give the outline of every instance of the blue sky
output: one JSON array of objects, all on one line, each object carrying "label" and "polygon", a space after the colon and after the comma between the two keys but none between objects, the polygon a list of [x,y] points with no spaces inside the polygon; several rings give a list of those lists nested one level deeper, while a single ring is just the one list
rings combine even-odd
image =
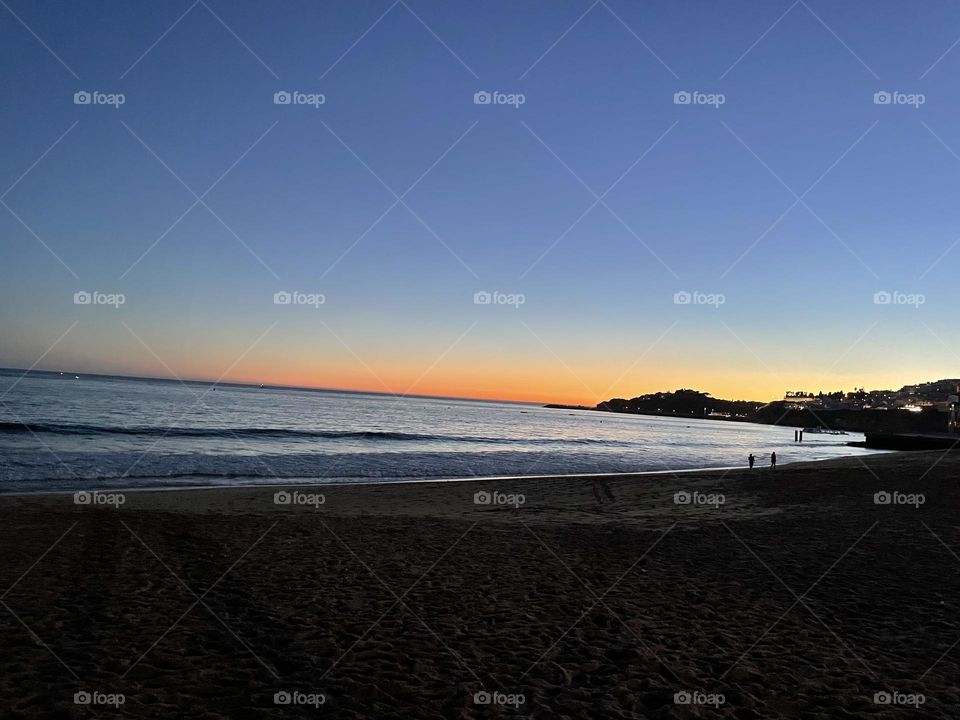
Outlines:
[{"label": "blue sky", "polygon": [[[96,4],[13,2],[0,13],[0,42],[5,96],[0,122],[7,149],[0,161],[1,365],[98,371],[281,382],[369,389],[584,402],[682,386],[764,400],[790,388],[886,386],[958,374],[953,327],[960,212],[954,193],[960,176],[960,96],[951,81],[960,66],[960,6],[952,2],[728,2],[373,2]],[[274,306],[272,294],[283,289],[324,294],[321,308]],[[121,308],[75,306],[77,290],[124,293]],[[471,298],[480,289],[524,295],[523,306],[477,306]],[[124,94],[123,106],[74,105],[73,94],[83,90]],[[273,104],[280,90],[324,94],[320,107]],[[480,90],[523,94],[522,106],[473,104]],[[675,292],[723,294],[721,307],[674,304]],[[675,92],[722,93],[723,105],[677,105]],[[876,305],[875,292],[923,294],[923,305]],[[923,105],[874,103],[877,91],[923,94]]]}]

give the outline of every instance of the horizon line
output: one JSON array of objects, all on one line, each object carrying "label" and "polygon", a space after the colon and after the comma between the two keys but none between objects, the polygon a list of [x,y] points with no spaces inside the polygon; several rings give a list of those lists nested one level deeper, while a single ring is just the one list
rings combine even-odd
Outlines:
[{"label": "horizon line", "polygon": [[38,368],[26,368],[0,367],[0,372],[10,372],[21,373],[21,377],[25,377],[32,373],[56,374],[116,379],[158,381],[185,384],[190,383],[216,386],[221,385],[226,386],[259,388],[275,390],[292,390],[392,397],[397,399],[410,398],[449,400],[495,403],[504,403],[540,406],[547,404],[560,404],[537,401],[514,400],[495,398],[483,398],[463,396],[435,395],[412,393],[407,394],[363,389],[292,385],[284,385],[250,382],[188,378],[114,374],[69,370],[50,370]]}]

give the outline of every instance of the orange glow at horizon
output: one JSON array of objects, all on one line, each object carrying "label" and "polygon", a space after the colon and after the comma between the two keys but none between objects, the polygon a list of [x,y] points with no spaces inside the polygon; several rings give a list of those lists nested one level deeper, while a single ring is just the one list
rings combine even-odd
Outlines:
[{"label": "orange glow at horizon", "polygon": [[365,360],[334,344],[319,348],[297,343],[281,351],[274,347],[255,348],[244,356],[250,340],[209,344],[201,354],[184,342],[151,355],[132,335],[109,343],[110,353],[67,341],[48,355],[38,368],[89,373],[142,376],[381,393],[593,406],[603,400],[688,388],[707,392],[716,398],[765,402],[782,398],[786,390],[826,391],[866,387],[870,389],[898,389],[906,384],[952,376],[932,359],[929,366],[906,370],[820,373],[809,369],[804,358],[791,360],[792,367],[779,368],[776,374],[763,367],[753,367],[738,356],[714,356],[706,368],[699,355],[668,350],[633,367],[628,361],[598,352],[561,361],[545,352],[516,351],[508,357],[491,347],[463,348],[444,356],[434,350],[405,354],[368,352]]},{"label": "orange glow at horizon", "polygon": [[[400,366],[389,372],[373,371],[369,368],[336,366],[322,372],[293,369],[279,372],[275,366],[238,369],[224,375],[200,370],[182,375],[183,379],[319,389],[501,401],[564,404],[590,406],[615,397],[630,398],[649,393],[673,391],[684,387],[709,393],[717,399],[767,401],[782,399],[785,391],[794,389],[819,390],[848,390],[864,385],[869,388],[898,388],[905,384],[931,379],[916,373],[906,373],[904,378],[877,376],[874,383],[858,378],[856,383],[846,376],[809,373],[790,375],[795,380],[788,388],[776,377],[754,373],[713,371],[709,372],[687,369],[647,368],[610,386],[608,373],[598,370],[573,374],[565,368],[521,367],[514,365],[511,369],[471,368],[437,368],[425,374],[422,370]],[[136,373],[155,377],[172,377],[164,368],[153,367]]]}]

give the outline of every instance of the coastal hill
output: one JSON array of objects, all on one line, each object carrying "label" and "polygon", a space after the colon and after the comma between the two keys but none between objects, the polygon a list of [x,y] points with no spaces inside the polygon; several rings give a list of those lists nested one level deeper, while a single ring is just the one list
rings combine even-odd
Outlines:
[{"label": "coastal hill", "polygon": [[694,417],[709,417],[731,419],[749,419],[765,403],[749,401],[715,399],[708,393],[690,389],[681,389],[671,392],[661,392],[643,395],[630,399],[617,398],[598,403],[597,410],[642,414],[675,415]]},{"label": "coastal hill", "polygon": [[[899,390],[866,390],[862,388],[851,391],[819,392],[789,391],[783,399],[765,403],[755,401],[718,399],[705,392],[682,388],[675,391],[646,394],[629,399],[615,398],[598,403],[595,407],[577,407],[598,411],[761,423],[797,427],[823,427],[829,429],[865,432],[938,433],[957,430],[958,398],[960,391],[960,379],[945,379],[936,381],[904,386]],[[572,406],[546,405],[567,408]]]}]

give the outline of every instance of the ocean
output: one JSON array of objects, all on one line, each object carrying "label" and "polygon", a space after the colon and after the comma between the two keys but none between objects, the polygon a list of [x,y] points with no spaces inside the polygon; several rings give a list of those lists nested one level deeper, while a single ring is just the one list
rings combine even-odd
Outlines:
[{"label": "ocean", "polygon": [[275,388],[53,373],[0,370],[0,492],[298,482],[325,483],[360,483],[481,477],[681,470],[743,466],[752,451],[763,467],[776,450],[779,464],[872,452],[846,445],[863,436],[806,435],[804,444],[793,443],[793,429],[743,423],[551,409],[528,404]]}]

